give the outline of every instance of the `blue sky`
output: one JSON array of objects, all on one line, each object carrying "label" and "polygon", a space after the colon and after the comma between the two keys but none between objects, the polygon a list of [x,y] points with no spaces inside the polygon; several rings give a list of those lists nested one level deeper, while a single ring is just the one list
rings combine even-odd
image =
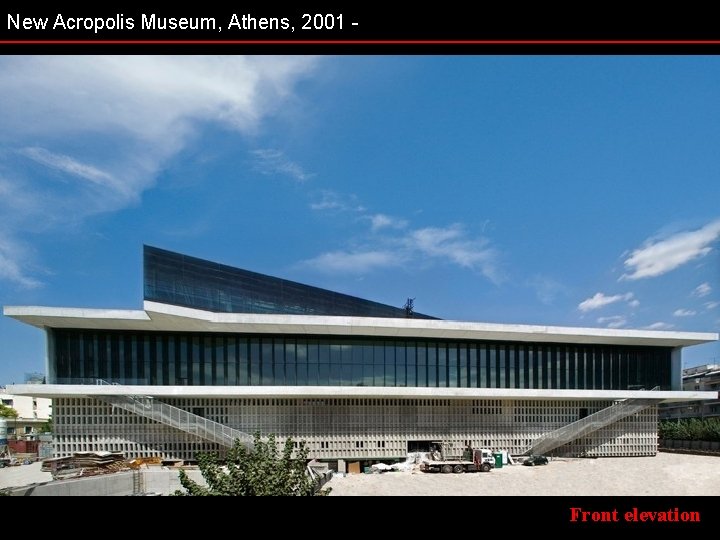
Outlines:
[{"label": "blue sky", "polygon": [[[417,310],[444,318],[493,322],[719,332],[720,328],[720,57],[475,56],[181,57],[41,57],[0,57],[0,300],[1,304],[140,309],[142,302],[142,243],[400,306],[412,296]],[[24,372],[44,370],[43,332],[7,318],[0,318],[0,385],[23,381]],[[686,366],[720,361],[720,346],[716,343],[686,349]]]}]

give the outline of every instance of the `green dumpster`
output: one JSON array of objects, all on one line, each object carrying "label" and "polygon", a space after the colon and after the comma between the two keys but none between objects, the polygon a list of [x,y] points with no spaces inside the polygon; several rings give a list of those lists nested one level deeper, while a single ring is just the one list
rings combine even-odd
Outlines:
[{"label": "green dumpster", "polygon": [[491,455],[493,455],[495,466],[495,468],[499,468],[498,469],[503,467],[503,462],[502,453],[496,452],[495,452]]}]

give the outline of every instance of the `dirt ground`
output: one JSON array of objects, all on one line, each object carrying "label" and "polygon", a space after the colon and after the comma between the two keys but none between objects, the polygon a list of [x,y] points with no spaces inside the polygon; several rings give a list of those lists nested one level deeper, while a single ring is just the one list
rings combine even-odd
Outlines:
[{"label": "dirt ground", "polygon": [[326,487],[332,487],[331,496],[376,495],[422,496],[455,495],[530,495],[585,496],[715,496],[720,495],[720,457],[665,453],[660,453],[654,457],[584,459],[555,459],[546,466],[531,467],[518,465],[508,466],[485,473],[450,474],[413,472],[391,472],[380,474],[358,474],[332,478]]},{"label": "dirt ground", "polygon": [[52,474],[49,472],[42,472],[41,469],[42,464],[39,462],[28,465],[23,465],[4,468],[0,469],[0,489],[5,488],[23,486],[35,483],[47,482],[52,480]]}]

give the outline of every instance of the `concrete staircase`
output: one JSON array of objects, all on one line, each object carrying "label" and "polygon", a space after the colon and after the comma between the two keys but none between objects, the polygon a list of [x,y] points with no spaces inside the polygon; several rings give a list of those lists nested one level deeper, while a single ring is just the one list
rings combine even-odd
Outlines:
[{"label": "concrete staircase", "polygon": [[[639,398],[620,401],[608,407],[579,420],[566,425],[542,436],[534,441],[531,447],[524,452],[525,455],[535,455],[544,454],[554,449],[591,433],[658,403],[659,399],[645,398]],[[652,390],[659,390],[658,386]]]}]

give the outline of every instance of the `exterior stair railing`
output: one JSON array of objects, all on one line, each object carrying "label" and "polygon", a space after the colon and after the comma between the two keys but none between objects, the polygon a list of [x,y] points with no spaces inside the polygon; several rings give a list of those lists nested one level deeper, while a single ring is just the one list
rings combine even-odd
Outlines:
[{"label": "exterior stair railing", "polygon": [[[658,399],[646,398],[639,398],[620,401],[608,407],[574,422],[561,427],[538,438],[532,444],[523,454],[532,455],[544,454],[552,450],[607,426],[617,421],[643,410],[648,407],[658,403]],[[660,390],[656,386],[652,391]]]},{"label": "exterior stair railing", "polygon": [[[253,437],[246,433],[232,428],[157,400],[149,396],[127,395],[93,396],[114,406],[138,415],[172,427],[226,447],[232,447],[237,439],[248,448],[253,448]],[[111,384],[99,379],[96,384]]]}]

